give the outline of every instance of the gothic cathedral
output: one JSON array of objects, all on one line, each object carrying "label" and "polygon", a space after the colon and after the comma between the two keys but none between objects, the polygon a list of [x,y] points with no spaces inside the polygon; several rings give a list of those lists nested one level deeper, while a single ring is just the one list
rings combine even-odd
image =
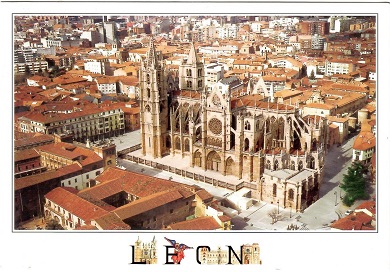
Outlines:
[{"label": "gothic cathedral", "polygon": [[204,64],[200,61],[193,43],[187,58],[183,59],[177,71],[169,71],[165,68],[161,52],[156,51],[152,38],[140,71],[140,93],[142,153],[157,159],[169,155],[187,159],[192,167],[198,167],[208,171],[216,171],[224,175],[232,175],[244,181],[244,186],[251,190],[251,197],[271,203],[280,202],[285,207],[292,207],[297,211],[301,211],[318,199],[322,179],[328,127],[325,119],[318,116],[301,116],[297,107],[290,105],[278,104],[264,94],[253,91],[236,94],[217,86],[208,92],[205,86],[205,77]]}]

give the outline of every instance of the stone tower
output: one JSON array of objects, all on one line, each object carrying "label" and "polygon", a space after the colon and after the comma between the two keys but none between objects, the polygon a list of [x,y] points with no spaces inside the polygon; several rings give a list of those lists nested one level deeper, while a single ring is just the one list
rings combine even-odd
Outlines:
[{"label": "stone tower", "polygon": [[143,62],[140,72],[140,120],[141,128],[142,150],[143,155],[151,155],[153,158],[162,157],[166,149],[165,145],[165,141],[168,125],[168,104],[167,85],[162,58],[161,52],[157,52],[155,49],[153,38],[151,38],[146,58]]},{"label": "stone tower", "polygon": [[204,77],[204,64],[200,61],[195,48],[193,42],[191,45],[189,54],[187,59],[184,59],[179,68],[179,88],[182,90],[197,91],[202,92],[204,89],[205,80]]}]

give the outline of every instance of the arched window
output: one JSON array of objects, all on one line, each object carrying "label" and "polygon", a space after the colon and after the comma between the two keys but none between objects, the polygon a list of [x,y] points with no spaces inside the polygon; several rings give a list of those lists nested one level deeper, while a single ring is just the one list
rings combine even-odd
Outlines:
[{"label": "arched window", "polygon": [[147,88],[147,97],[150,98],[151,94],[150,88]]},{"label": "arched window", "polygon": [[267,160],[266,163],[265,168],[269,170],[270,170],[271,166],[271,164],[269,160]]},{"label": "arched window", "polygon": [[247,121],[245,121],[245,125],[244,126],[245,130],[250,130],[251,126],[250,127],[250,123],[247,119]]},{"label": "arched window", "polygon": [[198,69],[198,77],[201,77],[202,75],[202,69]]},{"label": "arched window", "polygon": [[245,138],[244,143],[244,151],[249,151],[249,139],[247,138]]},{"label": "arched window", "polygon": [[198,87],[202,87],[202,80],[199,80],[198,83]]},{"label": "arched window", "polygon": [[181,150],[181,147],[180,138],[176,138],[175,143],[175,149],[177,150]]},{"label": "arched window", "polygon": [[293,161],[291,161],[290,166],[290,170],[295,170],[295,162]]},{"label": "arched window", "polygon": [[148,73],[146,76],[147,80],[147,84],[150,84],[150,76]]},{"label": "arched window", "polygon": [[303,162],[301,161],[299,161],[298,168],[299,171],[303,169]]},{"label": "arched window", "polygon": [[166,139],[166,146],[167,148],[171,148],[171,140],[170,136],[167,136]]},{"label": "arched window", "polygon": [[275,160],[274,165],[274,170],[277,170],[279,168],[279,164],[278,160]]},{"label": "arched window", "polygon": [[187,153],[188,151],[189,153],[190,149],[189,139],[185,139],[185,144],[184,148]]},{"label": "arched window", "polygon": [[277,195],[277,184],[273,184],[273,197],[276,197]]},{"label": "arched window", "polygon": [[313,157],[311,157],[310,163],[310,167],[311,169],[315,169],[315,158]]},{"label": "arched window", "polygon": [[148,112],[150,112],[150,106],[148,105],[145,106],[145,111]]},{"label": "arched window", "polygon": [[288,192],[288,200],[292,201],[293,199],[294,201],[294,190],[293,189],[289,189]]},{"label": "arched window", "polygon": [[187,71],[187,76],[192,76],[192,70],[190,69],[185,70]]},{"label": "arched window", "polygon": [[192,81],[187,81],[187,88],[192,88]]}]

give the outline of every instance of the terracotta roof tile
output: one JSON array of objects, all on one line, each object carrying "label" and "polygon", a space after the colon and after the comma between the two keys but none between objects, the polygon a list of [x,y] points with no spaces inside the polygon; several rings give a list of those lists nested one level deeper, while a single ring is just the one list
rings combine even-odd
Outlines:
[{"label": "terracotta roof tile", "polygon": [[189,220],[184,221],[175,223],[168,226],[167,229],[176,230],[214,230],[221,229],[221,227],[214,218],[210,216],[205,216],[207,217],[200,217]]},{"label": "terracotta roof tile", "polygon": [[173,190],[171,191],[166,191],[153,194],[130,203],[120,207],[113,211],[117,216],[123,220],[143,213],[165,205],[179,199],[183,198],[183,194],[180,194],[178,190]]},{"label": "terracotta roof tile", "polygon": [[126,224],[114,213],[107,213],[107,214],[93,220],[100,226],[98,227],[102,228],[104,230],[130,230],[131,228],[130,226]]},{"label": "terracotta roof tile", "polygon": [[37,152],[44,152],[52,154],[61,157],[71,160],[79,162],[83,166],[89,165],[95,163],[102,161],[102,158],[93,151],[87,148],[79,147],[69,143],[63,142],[59,142],[55,143],[42,146],[36,147]]},{"label": "terracotta roof tile", "polygon": [[338,220],[332,224],[331,225],[332,228],[343,230],[374,230],[375,228],[371,225],[372,217],[368,215],[363,212],[354,212],[347,216]]},{"label": "terracotta roof tile", "polygon": [[57,187],[45,195],[45,198],[49,200],[58,205],[72,214],[78,217],[87,222],[93,219],[98,218],[108,213],[107,211],[85,200],[77,195],[76,192],[68,190],[63,187]]},{"label": "terracotta roof tile", "polygon": [[74,174],[82,170],[81,166],[76,163],[74,163],[74,164],[66,166],[63,167],[55,170],[50,170],[42,173],[24,177],[15,179],[14,182],[14,191],[28,187],[45,182],[51,180],[55,179],[59,179],[62,177],[68,176],[70,174]]},{"label": "terracotta roof tile", "polygon": [[[97,185],[91,188],[87,188],[80,191],[79,195],[88,195],[97,199],[103,199],[114,194],[124,191],[135,196],[142,198],[156,193],[173,189],[178,189],[189,190],[190,187],[182,184],[158,178],[149,176],[134,172],[124,170],[115,167],[111,167],[102,172],[96,179],[100,184]],[[148,191],[144,189],[148,187]]]},{"label": "terracotta roof tile", "polygon": [[363,151],[372,148],[376,146],[376,139],[375,135],[371,132],[367,131],[361,131],[357,136],[355,139],[353,146],[353,149]]}]

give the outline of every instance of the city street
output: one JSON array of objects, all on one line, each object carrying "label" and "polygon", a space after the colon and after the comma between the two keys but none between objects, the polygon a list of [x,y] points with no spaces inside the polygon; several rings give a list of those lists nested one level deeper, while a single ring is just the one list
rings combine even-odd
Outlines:
[{"label": "city street", "polygon": [[[320,199],[309,207],[302,213],[295,213],[292,209],[259,201],[254,201],[254,205],[247,210],[241,212],[232,218],[233,230],[271,231],[269,230],[283,231],[287,231],[287,227],[293,224],[297,229],[307,231],[322,231],[329,230],[329,226],[331,222],[345,216],[345,211],[349,209],[353,209],[363,201],[358,201],[351,207],[343,206],[341,197],[345,194],[339,186],[339,182],[341,181],[346,170],[351,164],[352,152],[352,146],[356,136],[350,138],[341,146],[334,145],[328,151],[326,159],[324,179],[320,191]],[[125,159],[118,158],[118,164],[131,171],[137,172],[190,185],[195,184],[205,189],[218,199],[222,199],[226,193],[232,192],[230,190],[213,186],[209,184],[192,180],[178,175],[131,162]],[[114,142],[118,142],[117,151],[140,143],[140,135],[138,130],[119,137],[114,138]],[[270,216],[268,214],[272,211],[279,211],[279,220],[273,224]],[[374,193],[376,188],[373,188]]]}]

